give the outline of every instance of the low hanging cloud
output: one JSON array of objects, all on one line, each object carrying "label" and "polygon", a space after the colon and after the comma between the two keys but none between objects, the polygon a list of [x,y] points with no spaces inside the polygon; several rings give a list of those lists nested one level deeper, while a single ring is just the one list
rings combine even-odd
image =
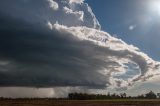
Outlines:
[{"label": "low hanging cloud", "polygon": [[97,89],[109,87],[118,88],[126,88],[132,85],[136,82],[139,82],[147,80],[160,74],[160,63],[152,59],[147,55],[132,45],[129,45],[120,39],[114,38],[107,33],[100,30],[100,25],[88,4],[84,3],[83,0],[34,0],[11,0],[2,0],[0,6],[0,70],[0,86],[13,86],[36,87],[81,87]]},{"label": "low hanging cloud", "polygon": [[34,88],[18,87],[1,87],[0,95],[4,97],[15,98],[25,98],[23,97],[28,98],[26,97],[31,98],[29,97],[36,98],[45,98],[43,97],[51,98],[53,97],[58,98],[67,97],[69,92],[89,93],[89,92],[91,93],[96,91],[92,90],[94,91],[86,89],[85,89],[81,87],[62,87],[46,88]]}]

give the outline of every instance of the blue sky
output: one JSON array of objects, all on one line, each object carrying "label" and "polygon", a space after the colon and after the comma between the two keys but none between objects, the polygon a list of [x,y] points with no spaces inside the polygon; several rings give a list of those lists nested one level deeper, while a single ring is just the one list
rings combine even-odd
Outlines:
[{"label": "blue sky", "polygon": [[159,45],[160,33],[159,27],[160,29],[160,7],[155,6],[154,2],[159,4],[159,1],[157,0],[108,0],[87,0],[86,2],[92,7],[93,11],[94,12],[102,27],[102,30],[109,32],[112,35],[122,39],[126,42],[130,44],[132,44],[138,47],[144,52],[146,53],[155,60],[159,61],[160,59],[160,49]]}]

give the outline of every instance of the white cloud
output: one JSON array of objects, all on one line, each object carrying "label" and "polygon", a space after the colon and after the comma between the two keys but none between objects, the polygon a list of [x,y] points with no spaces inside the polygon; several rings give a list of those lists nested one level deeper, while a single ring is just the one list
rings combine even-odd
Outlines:
[{"label": "white cloud", "polygon": [[85,1],[83,0],[69,0],[69,3],[83,3]]},{"label": "white cloud", "polygon": [[57,2],[56,2],[52,0],[48,0],[50,7],[54,10],[58,10],[59,7]]},{"label": "white cloud", "polygon": [[53,29],[53,27],[51,23],[49,22],[47,22],[47,27],[48,25],[49,29]]},{"label": "white cloud", "polygon": [[135,29],[137,26],[135,25],[130,25],[129,27],[129,31],[130,29],[131,31]]},{"label": "white cloud", "polygon": [[73,10],[68,8],[68,6],[67,8],[65,5],[64,10],[66,13],[72,15],[70,14],[75,14],[73,15],[77,16],[77,20],[79,17],[79,20],[83,21],[84,16],[84,12],[82,11],[73,11]]}]

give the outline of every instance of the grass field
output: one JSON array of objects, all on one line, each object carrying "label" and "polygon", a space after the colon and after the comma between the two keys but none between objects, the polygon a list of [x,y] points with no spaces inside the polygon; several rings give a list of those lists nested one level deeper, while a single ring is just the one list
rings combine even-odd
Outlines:
[{"label": "grass field", "polygon": [[86,101],[78,100],[49,100],[45,99],[37,100],[39,99],[35,100],[28,100],[22,99],[24,100],[0,100],[0,106],[160,106],[160,100],[84,100]]}]

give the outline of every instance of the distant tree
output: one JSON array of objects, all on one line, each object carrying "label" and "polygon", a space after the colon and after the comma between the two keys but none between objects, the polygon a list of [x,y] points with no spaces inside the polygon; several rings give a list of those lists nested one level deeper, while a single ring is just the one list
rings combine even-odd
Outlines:
[{"label": "distant tree", "polygon": [[126,98],[127,97],[126,93],[121,93],[120,96],[122,98]]},{"label": "distant tree", "polygon": [[139,95],[136,97],[139,99],[144,99],[145,97],[145,95],[143,94]]},{"label": "distant tree", "polygon": [[148,99],[156,99],[157,98],[156,94],[152,91],[148,92],[150,93],[145,94],[145,97]]},{"label": "distant tree", "polygon": [[157,93],[157,97],[160,98],[160,93]]},{"label": "distant tree", "polygon": [[106,97],[107,99],[111,99],[111,95],[109,91]]}]

